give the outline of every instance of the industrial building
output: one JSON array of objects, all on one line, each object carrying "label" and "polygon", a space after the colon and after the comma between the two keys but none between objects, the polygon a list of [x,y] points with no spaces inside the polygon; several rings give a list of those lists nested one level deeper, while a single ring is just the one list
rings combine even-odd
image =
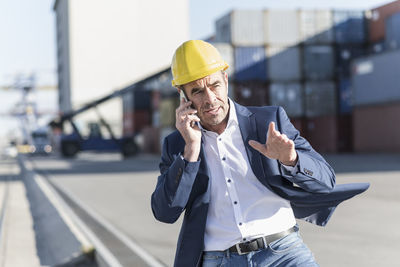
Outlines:
[{"label": "industrial building", "polygon": [[[147,1],[130,1],[118,0],[114,1],[96,0],[56,0],[53,7],[56,19],[57,61],[60,112],[66,113],[96,99],[141,79],[168,66],[175,48],[189,37],[188,0],[162,1],[153,0]],[[121,133],[122,125],[122,103],[120,98],[116,98],[99,107],[99,112],[107,116],[116,133]],[[89,112],[84,114],[82,127],[94,117]],[[179,14],[179,16],[171,16],[171,14]]]}]

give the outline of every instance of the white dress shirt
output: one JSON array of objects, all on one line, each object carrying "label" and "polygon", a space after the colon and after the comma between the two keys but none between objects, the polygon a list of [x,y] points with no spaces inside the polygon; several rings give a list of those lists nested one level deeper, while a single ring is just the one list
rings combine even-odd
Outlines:
[{"label": "white dress shirt", "polygon": [[228,124],[224,132],[220,134],[202,129],[202,140],[204,144],[205,158],[209,169],[211,188],[211,197],[209,205],[204,239],[205,251],[224,250],[240,242],[248,241],[261,236],[273,234],[286,230],[297,224],[289,202],[277,195],[261,184],[252,171],[245,149],[238,122],[234,104],[229,98],[230,108]]}]

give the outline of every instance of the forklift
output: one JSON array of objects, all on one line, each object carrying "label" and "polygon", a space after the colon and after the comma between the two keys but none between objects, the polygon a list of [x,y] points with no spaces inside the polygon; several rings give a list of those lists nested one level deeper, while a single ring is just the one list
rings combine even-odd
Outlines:
[{"label": "forklift", "polygon": [[[75,157],[80,151],[96,151],[100,152],[109,151],[120,151],[124,157],[130,157],[136,155],[139,151],[139,147],[136,143],[133,136],[116,138],[110,126],[101,115],[97,108],[98,105],[112,98],[120,96],[125,93],[134,89],[133,87],[127,87],[127,88],[117,91],[109,95],[92,102],[74,111],[71,111],[50,122],[48,125],[54,129],[58,129],[61,133],[60,147],[62,156],[69,158]],[[88,136],[83,136],[74,121],[74,117],[90,109],[94,109],[98,115],[100,124],[95,123],[89,124],[90,132]],[[69,122],[72,127],[72,134],[64,134],[64,123]],[[105,127],[110,137],[111,138],[104,138],[100,130],[100,125]]]}]

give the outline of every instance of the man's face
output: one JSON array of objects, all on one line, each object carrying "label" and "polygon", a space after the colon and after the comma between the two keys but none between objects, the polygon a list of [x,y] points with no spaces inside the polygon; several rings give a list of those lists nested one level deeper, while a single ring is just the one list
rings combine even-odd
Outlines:
[{"label": "man's face", "polygon": [[197,114],[201,121],[203,127],[209,130],[217,132],[222,132],[225,128],[227,123],[229,110],[228,93],[228,79],[227,74],[221,71],[219,71],[208,76],[184,85],[184,89],[189,99],[197,110]]}]

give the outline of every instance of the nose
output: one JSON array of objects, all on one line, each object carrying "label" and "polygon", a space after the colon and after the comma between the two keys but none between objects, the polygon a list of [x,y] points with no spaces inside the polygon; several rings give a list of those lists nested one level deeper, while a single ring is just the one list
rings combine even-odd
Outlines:
[{"label": "nose", "polygon": [[205,97],[204,102],[208,104],[212,104],[211,105],[216,101],[216,94],[211,90],[209,89],[211,88],[205,87],[204,96]]}]

